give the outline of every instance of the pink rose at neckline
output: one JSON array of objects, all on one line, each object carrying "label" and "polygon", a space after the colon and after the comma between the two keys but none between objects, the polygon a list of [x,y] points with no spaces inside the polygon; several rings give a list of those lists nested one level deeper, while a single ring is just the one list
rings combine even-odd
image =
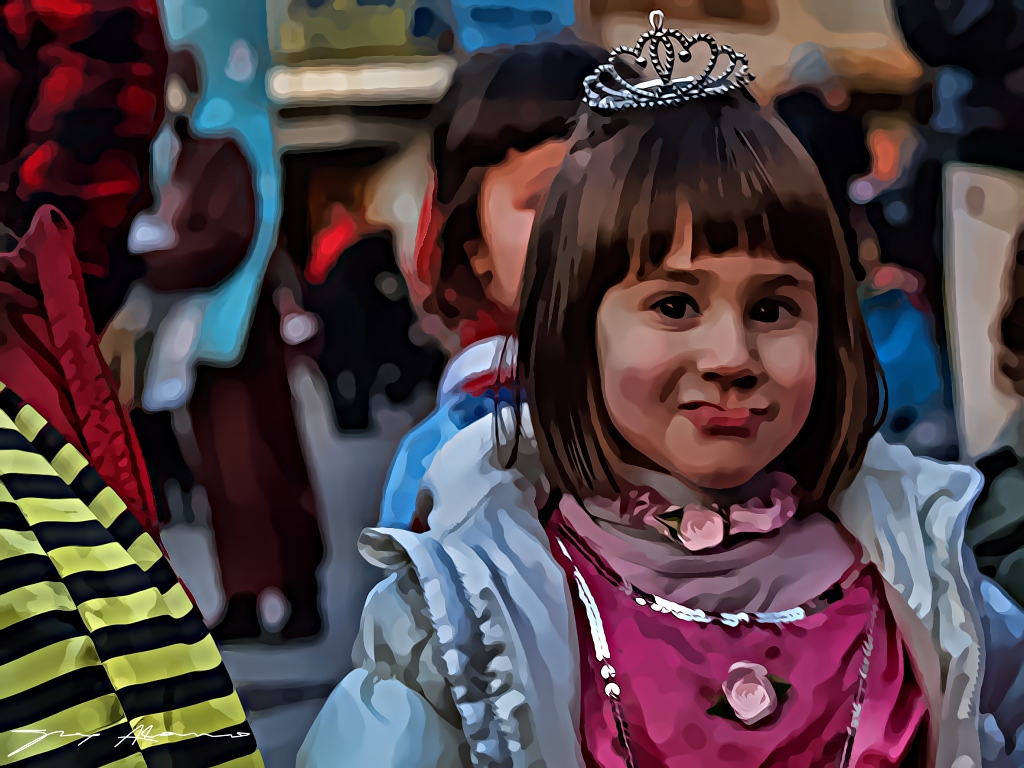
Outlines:
[{"label": "pink rose at neckline", "polygon": [[767,533],[780,527],[795,515],[797,507],[797,501],[793,491],[796,483],[792,477],[783,473],[774,473],[772,479],[776,484],[769,492],[771,505],[767,506],[758,498],[753,498],[745,504],[734,504],[729,508],[730,534],[745,533]]},{"label": "pink rose at neckline", "polygon": [[684,508],[678,531],[678,536],[683,545],[690,551],[694,552],[714,547],[720,545],[724,538],[724,520],[721,515],[698,504],[689,504]]},{"label": "pink rose at neckline", "polygon": [[746,725],[753,725],[771,715],[777,707],[778,701],[774,688],[769,680],[766,668],[756,663],[742,661],[734,664],[730,667],[728,676],[722,687],[727,702],[738,719]]}]

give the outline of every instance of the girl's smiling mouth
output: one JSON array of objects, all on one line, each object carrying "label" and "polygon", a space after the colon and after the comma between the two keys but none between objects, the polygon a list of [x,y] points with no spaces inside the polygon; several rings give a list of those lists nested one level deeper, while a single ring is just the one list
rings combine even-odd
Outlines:
[{"label": "girl's smiling mouth", "polygon": [[751,438],[757,434],[757,429],[769,416],[769,408],[726,407],[702,401],[694,401],[682,405],[680,409],[685,417],[689,419],[704,437],[728,437]]}]

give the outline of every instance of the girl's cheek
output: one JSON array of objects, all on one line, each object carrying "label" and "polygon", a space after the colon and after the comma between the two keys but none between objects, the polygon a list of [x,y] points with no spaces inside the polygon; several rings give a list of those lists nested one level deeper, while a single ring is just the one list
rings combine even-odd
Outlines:
[{"label": "girl's cheek", "polygon": [[659,401],[661,393],[677,366],[674,352],[665,333],[646,327],[624,323],[607,336],[601,350],[601,361],[602,375],[607,395],[614,399],[622,399],[620,406],[635,407]]},{"label": "girl's cheek", "polygon": [[762,363],[769,378],[784,389],[797,393],[813,392],[815,383],[816,367],[816,334],[799,331],[783,335],[764,335],[758,344],[758,348]]}]

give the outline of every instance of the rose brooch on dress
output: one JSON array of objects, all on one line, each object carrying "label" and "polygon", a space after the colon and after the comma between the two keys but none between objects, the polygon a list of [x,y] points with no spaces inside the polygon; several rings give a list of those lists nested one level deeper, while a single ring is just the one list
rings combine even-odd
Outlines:
[{"label": "rose brooch on dress", "polygon": [[750,662],[742,661],[733,664],[729,669],[728,676],[722,687],[722,692],[706,712],[711,715],[741,722],[745,726],[753,726],[761,722],[774,713],[780,702],[784,700],[791,685],[779,677],[769,674],[764,666]]}]

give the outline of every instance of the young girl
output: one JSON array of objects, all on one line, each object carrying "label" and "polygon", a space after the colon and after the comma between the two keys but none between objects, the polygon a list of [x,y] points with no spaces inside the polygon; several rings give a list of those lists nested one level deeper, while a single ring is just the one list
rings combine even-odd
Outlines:
[{"label": "young girl", "polygon": [[[519,318],[519,370],[529,405],[468,425],[437,454],[420,487],[430,531],[367,530],[360,544],[365,556],[389,572],[367,601],[353,671],[332,694],[302,746],[298,766],[859,766],[1020,764],[1013,739],[1021,723],[1020,642],[1024,620],[993,584],[980,578],[963,544],[964,522],[981,485],[976,471],[916,457],[875,437],[882,401],[874,356],[855,299],[855,283],[834,212],[813,164],[786,128],[746,93],[743,57],[721,48],[734,65],[725,76],[674,79],[662,62],[655,84],[626,80],[609,64],[588,79],[588,105],[533,231]],[[693,40],[662,28],[652,13],[655,29],[638,43],[671,39],[686,52]]]}]

